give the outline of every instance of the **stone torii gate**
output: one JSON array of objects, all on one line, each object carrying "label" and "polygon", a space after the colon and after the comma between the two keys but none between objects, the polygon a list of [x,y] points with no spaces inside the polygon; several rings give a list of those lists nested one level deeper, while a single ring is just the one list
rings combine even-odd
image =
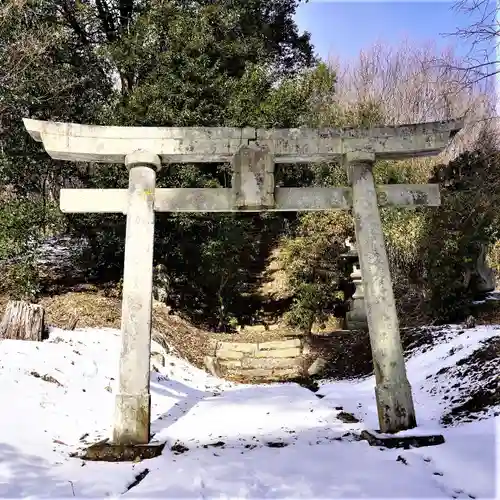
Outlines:
[{"label": "stone torii gate", "polygon": [[[406,373],[389,267],[379,213],[379,206],[395,205],[405,207],[440,205],[439,185],[375,185],[372,170],[375,160],[437,155],[443,150],[451,138],[463,125],[458,121],[439,122],[367,129],[322,129],[186,128],[93,126],[24,119],[24,125],[34,140],[41,142],[52,159],[125,164],[129,171],[129,189],[61,189],[60,206],[63,212],[124,213],[127,217],[122,308],[122,346],[113,443],[121,445],[145,445],[150,440],[150,389],[149,385],[154,227],[154,212],[207,212],[353,210],[376,383],[375,391],[381,432],[391,433],[416,427],[416,419],[411,389]],[[232,188],[155,188],[156,170],[169,163],[206,163],[211,162],[232,162]],[[330,188],[303,188],[275,187],[274,164],[342,161],[347,169],[350,187]]]}]

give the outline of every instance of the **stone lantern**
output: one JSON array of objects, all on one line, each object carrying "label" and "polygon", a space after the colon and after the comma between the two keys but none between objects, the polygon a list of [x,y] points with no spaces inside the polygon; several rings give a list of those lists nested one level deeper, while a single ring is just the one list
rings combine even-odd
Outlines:
[{"label": "stone lantern", "polygon": [[358,251],[355,242],[350,237],[345,240],[346,247],[350,250],[340,256],[347,261],[347,263],[352,265],[352,272],[350,276],[354,284],[355,290],[351,298],[351,302],[349,310],[346,314],[346,326],[348,330],[368,330],[368,326],[364,296],[364,289],[360,267]]}]

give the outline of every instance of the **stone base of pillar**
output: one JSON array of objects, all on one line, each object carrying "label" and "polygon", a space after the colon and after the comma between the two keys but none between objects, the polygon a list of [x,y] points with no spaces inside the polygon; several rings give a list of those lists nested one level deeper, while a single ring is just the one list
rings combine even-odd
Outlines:
[{"label": "stone base of pillar", "polygon": [[376,385],[375,390],[381,432],[386,433],[395,433],[404,430],[411,429],[416,427],[416,419],[412,396],[411,386],[407,380],[403,380],[395,384],[384,383]]},{"label": "stone base of pillar", "polygon": [[113,445],[144,445],[150,442],[150,413],[151,399],[149,394],[130,395],[126,394],[116,394],[115,419],[113,433]]},{"label": "stone base of pillar", "polygon": [[102,441],[94,444],[82,451],[73,454],[70,456],[79,458],[83,460],[110,462],[136,462],[142,460],[155,458],[161,455],[165,446],[165,443],[156,442],[143,445],[122,445],[112,444],[106,441]]},{"label": "stone base of pillar", "polygon": [[365,440],[372,446],[391,448],[399,448],[408,449],[418,447],[433,446],[445,443],[444,436],[439,434],[433,435],[417,435],[413,436],[409,435],[401,436],[394,436],[380,433],[377,431],[373,431],[363,430],[360,435],[361,440]]}]

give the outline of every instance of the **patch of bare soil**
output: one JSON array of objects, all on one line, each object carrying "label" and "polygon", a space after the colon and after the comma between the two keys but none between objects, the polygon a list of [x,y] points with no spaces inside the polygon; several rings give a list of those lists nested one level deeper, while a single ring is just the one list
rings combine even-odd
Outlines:
[{"label": "patch of bare soil", "polygon": [[344,332],[327,336],[319,336],[311,335],[308,339],[312,351],[327,362],[325,369],[321,374],[321,378],[327,378],[335,380],[349,379],[366,376],[370,375],[373,371],[372,359],[370,342],[368,333],[361,331]]},{"label": "patch of bare soil", "polygon": [[474,308],[473,314],[477,319],[477,325],[485,325],[500,324],[500,300],[487,300],[482,303],[476,304]]},{"label": "patch of bare soil", "polygon": [[[449,402],[451,409],[443,415],[441,420],[444,425],[450,425],[461,421],[482,419],[491,408],[500,405],[500,337],[493,337],[482,342],[479,348],[474,351],[471,355],[458,361],[455,366],[443,368],[438,376],[445,374],[447,378],[460,381],[455,383],[455,389],[459,388],[461,390],[455,394],[450,395]],[[500,411],[496,411],[495,415],[500,415]]]},{"label": "patch of bare soil", "polygon": [[446,328],[440,327],[413,327],[411,328],[405,328],[401,329],[401,339],[405,356],[407,358],[414,355],[418,351],[423,353],[433,348],[434,346],[443,341],[447,332]]},{"label": "patch of bare soil", "polygon": [[[336,335],[331,335],[327,337],[317,336],[312,336],[311,341],[314,351],[329,362],[324,376],[328,378],[337,380],[358,378],[373,374],[372,356],[369,336],[368,332],[361,331],[343,332]],[[418,351],[423,352],[430,349],[439,342],[440,337],[444,334],[442,328],[436,327],[401,328],[401,338],[406,358]]]},{"label": "patch of bare soil", "polygon": [[199,368],[204,368],[204,357],[208,354],[210,342],[209,338],[210,334],[192,325],[187,321],[174,314],[170,313],[168,308],[163,303],[155,303],[153,309],[153,320],[152,324],[153,332],[153,339],[166,348],[171,346],[191,363]]}]

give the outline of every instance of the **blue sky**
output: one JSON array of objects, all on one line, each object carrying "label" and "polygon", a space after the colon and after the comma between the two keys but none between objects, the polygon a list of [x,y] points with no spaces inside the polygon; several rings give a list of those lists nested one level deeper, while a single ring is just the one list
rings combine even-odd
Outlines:
[{"label": "blue sky", "polygon": [[353,0],[344,2],[319,0],[310,0],[310,2],[299,6],[296,17],[296,21],[300,29],[309,31],[312,35],[312,41],[321,57],[325,59],[332,54],[349,59],[357,56],[360,50],[368,48],[377,41],[384,42],[390,45],[397,44],[406,38],[414,44],[423,44],[432,40],[440,47],[454,46],[457,54],[466,55],[470,47],[453,36],[446,36],[442,34],[455,32],[458,27],[465,27],[471,24],[470,15],[453,9],[453,3],[448,1],[421,1],[417,2],[395,1],[374,1],[362,2]]}]

